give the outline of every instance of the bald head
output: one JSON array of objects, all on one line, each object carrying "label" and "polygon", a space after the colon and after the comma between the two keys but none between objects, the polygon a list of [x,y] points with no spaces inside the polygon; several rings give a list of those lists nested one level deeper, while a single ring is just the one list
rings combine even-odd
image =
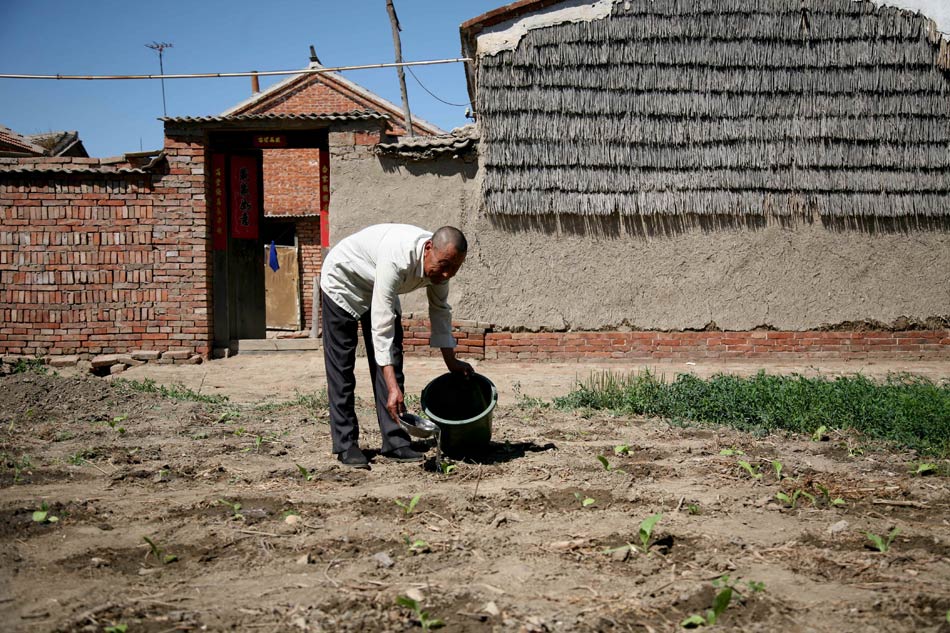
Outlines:
[{"label": "bald head", "polygon": [[437,230],[425,244],[423,265],[425,276],[433,283],[443,283],[455,276],[465,259],[467,251],[467,240],[459,229],[449,226],[443,226]]},{"label": "bald head", "polygon": [[458,253],[464,255],[467,253],[467,241],[463,233],[457,228],[450,226],[443,226],[435,231],[431,239],[433,245],[436,250],[442,251],[450,246]]}]

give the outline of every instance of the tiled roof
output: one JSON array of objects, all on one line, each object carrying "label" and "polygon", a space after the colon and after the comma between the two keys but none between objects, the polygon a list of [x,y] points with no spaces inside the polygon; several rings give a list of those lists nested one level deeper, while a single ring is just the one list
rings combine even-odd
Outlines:
[{"label": "tiled roof", "polygon": [[77,131],[53,131],[45,133],[30,135],[27,138],[32,142],[44,148],[47,155],[54,156],[59,156],[68,155],[72,156],[89,157],[82,144]]},{"label": "tiled roof", "polygon": [[[114,158],[62,158],[40,157],[18,158],[0,158],[0,175],[9,174],[99,174],[103,175],[122,174],[148,174],[154,171],[157,165],[165,159],[165,152],[130,154]],[[131,167],[135,163],[141,163],[144,159],[149,159],[139,167]]]},{"label": "tiled roof", "polygon": [[[316,77],[330,89],[345,95],[354,94],[361,100],[367,102],[371,108],[376,108],[384,113],[386,117],[397,123],[403,120],[402,108],[335,72],[325,70],[319,62],[312,62],[306,70],[299,75],[293,75],[252,96],[244,101],[223,112],[221,116],[232,116],[236,112],[245,111],[299,85]],[[445,133],[439,127],[414,115],[413,126],[418,133],[435,135]]]},{"label": "tiled roof", "polygon": [[377,153],[387,155],[393,155],[416,159],[428,159],[438,155],[452,154],[457,156],[467,152],[477,144],[478,138],[478,132],[475,125],[468,125],[456,129],[448,134],[433,136],[402,137],[397,143],[381,143],[376,146]]},{"label": "tiled roof", "polygon": [[389,117],[370,110],[359,110],[350,112],[334,113],[288,114],[273,113],[207,116],[195,117],[167,117],[159,119],[167,123],[184,124],[194,124],[244,122],[289,121],[348,121],[371,120],[388,120]]},{"label": "tiled roof", "polygon": [[43,147],[33,142],[26,137],[0,124],[0,146],[6,146],[12,148],[7,151],[20,151],[37,155],[44,155],[46,152]]}]

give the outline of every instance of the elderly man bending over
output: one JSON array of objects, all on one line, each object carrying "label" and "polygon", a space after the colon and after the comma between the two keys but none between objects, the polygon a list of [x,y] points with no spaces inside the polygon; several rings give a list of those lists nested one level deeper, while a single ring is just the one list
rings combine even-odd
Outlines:
[{"label": "elderly man bending over", "polygon": [[354,371],[358,322],[362,328],[382,438],[382,454],[393,461],[422,461],[422,455],[411,449],[409,436],[397,425],[396,418],[405,411],[401,311],[398,296],[426,286],[431,324],[430,346],[440,348],[446,366],[450,371],[470,374],[473,367],[455,357],[456,341],[451,333],[451,308],[447,301],[449,290],[448,280],[458,272],[467,254],[467,240],[459,229],[447,226],[438,229],[434,234],[413,226],[400,224],[382,224],[369,227],[341,241],[330,251],[323,264],[320,284],[323,316],[323,342],[327,376],[333,451],[343,465],[358,468],[369,468],[368,460],[358,445],[359,429],[354,407]]}]

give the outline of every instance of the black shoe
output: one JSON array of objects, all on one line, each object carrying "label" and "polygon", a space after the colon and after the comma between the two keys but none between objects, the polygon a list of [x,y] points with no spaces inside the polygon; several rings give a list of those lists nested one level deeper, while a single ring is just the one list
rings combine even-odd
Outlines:
[{"label": "black shoe", "polygon": [[416,462],[424,460],[424,455],[414,450],[408,446],[402,446],[393,450],[383,453],[383,456],[392,461],[399,462]]},{"label": "black shoe", "polygon": [[370,468],[368,460],[358,445],[354,444],[342,452],[338,453],[338,459],[342,465],[353,468],[366,469]]}]

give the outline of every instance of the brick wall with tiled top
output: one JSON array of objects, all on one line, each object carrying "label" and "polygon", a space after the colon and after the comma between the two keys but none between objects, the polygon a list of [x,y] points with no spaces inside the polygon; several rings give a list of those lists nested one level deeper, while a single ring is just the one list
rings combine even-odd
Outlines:
[{"label": "brick wall with tiled top", "polygon": [[[48,167],[85,169],[85,173],[13,172],[0,170],[0,354],[45,355],[73,354],[98,355],[141,349],[185,350],[204,355],[209,351],[210,323],[208,247],[205,202],[204,150],[196,138],[178,137],[166,140],[167,169],[151,174],[117,173],[116,166],[97,159],[47,159]],[[36,169],[44,165],[19,161],[4,166]]]}]

